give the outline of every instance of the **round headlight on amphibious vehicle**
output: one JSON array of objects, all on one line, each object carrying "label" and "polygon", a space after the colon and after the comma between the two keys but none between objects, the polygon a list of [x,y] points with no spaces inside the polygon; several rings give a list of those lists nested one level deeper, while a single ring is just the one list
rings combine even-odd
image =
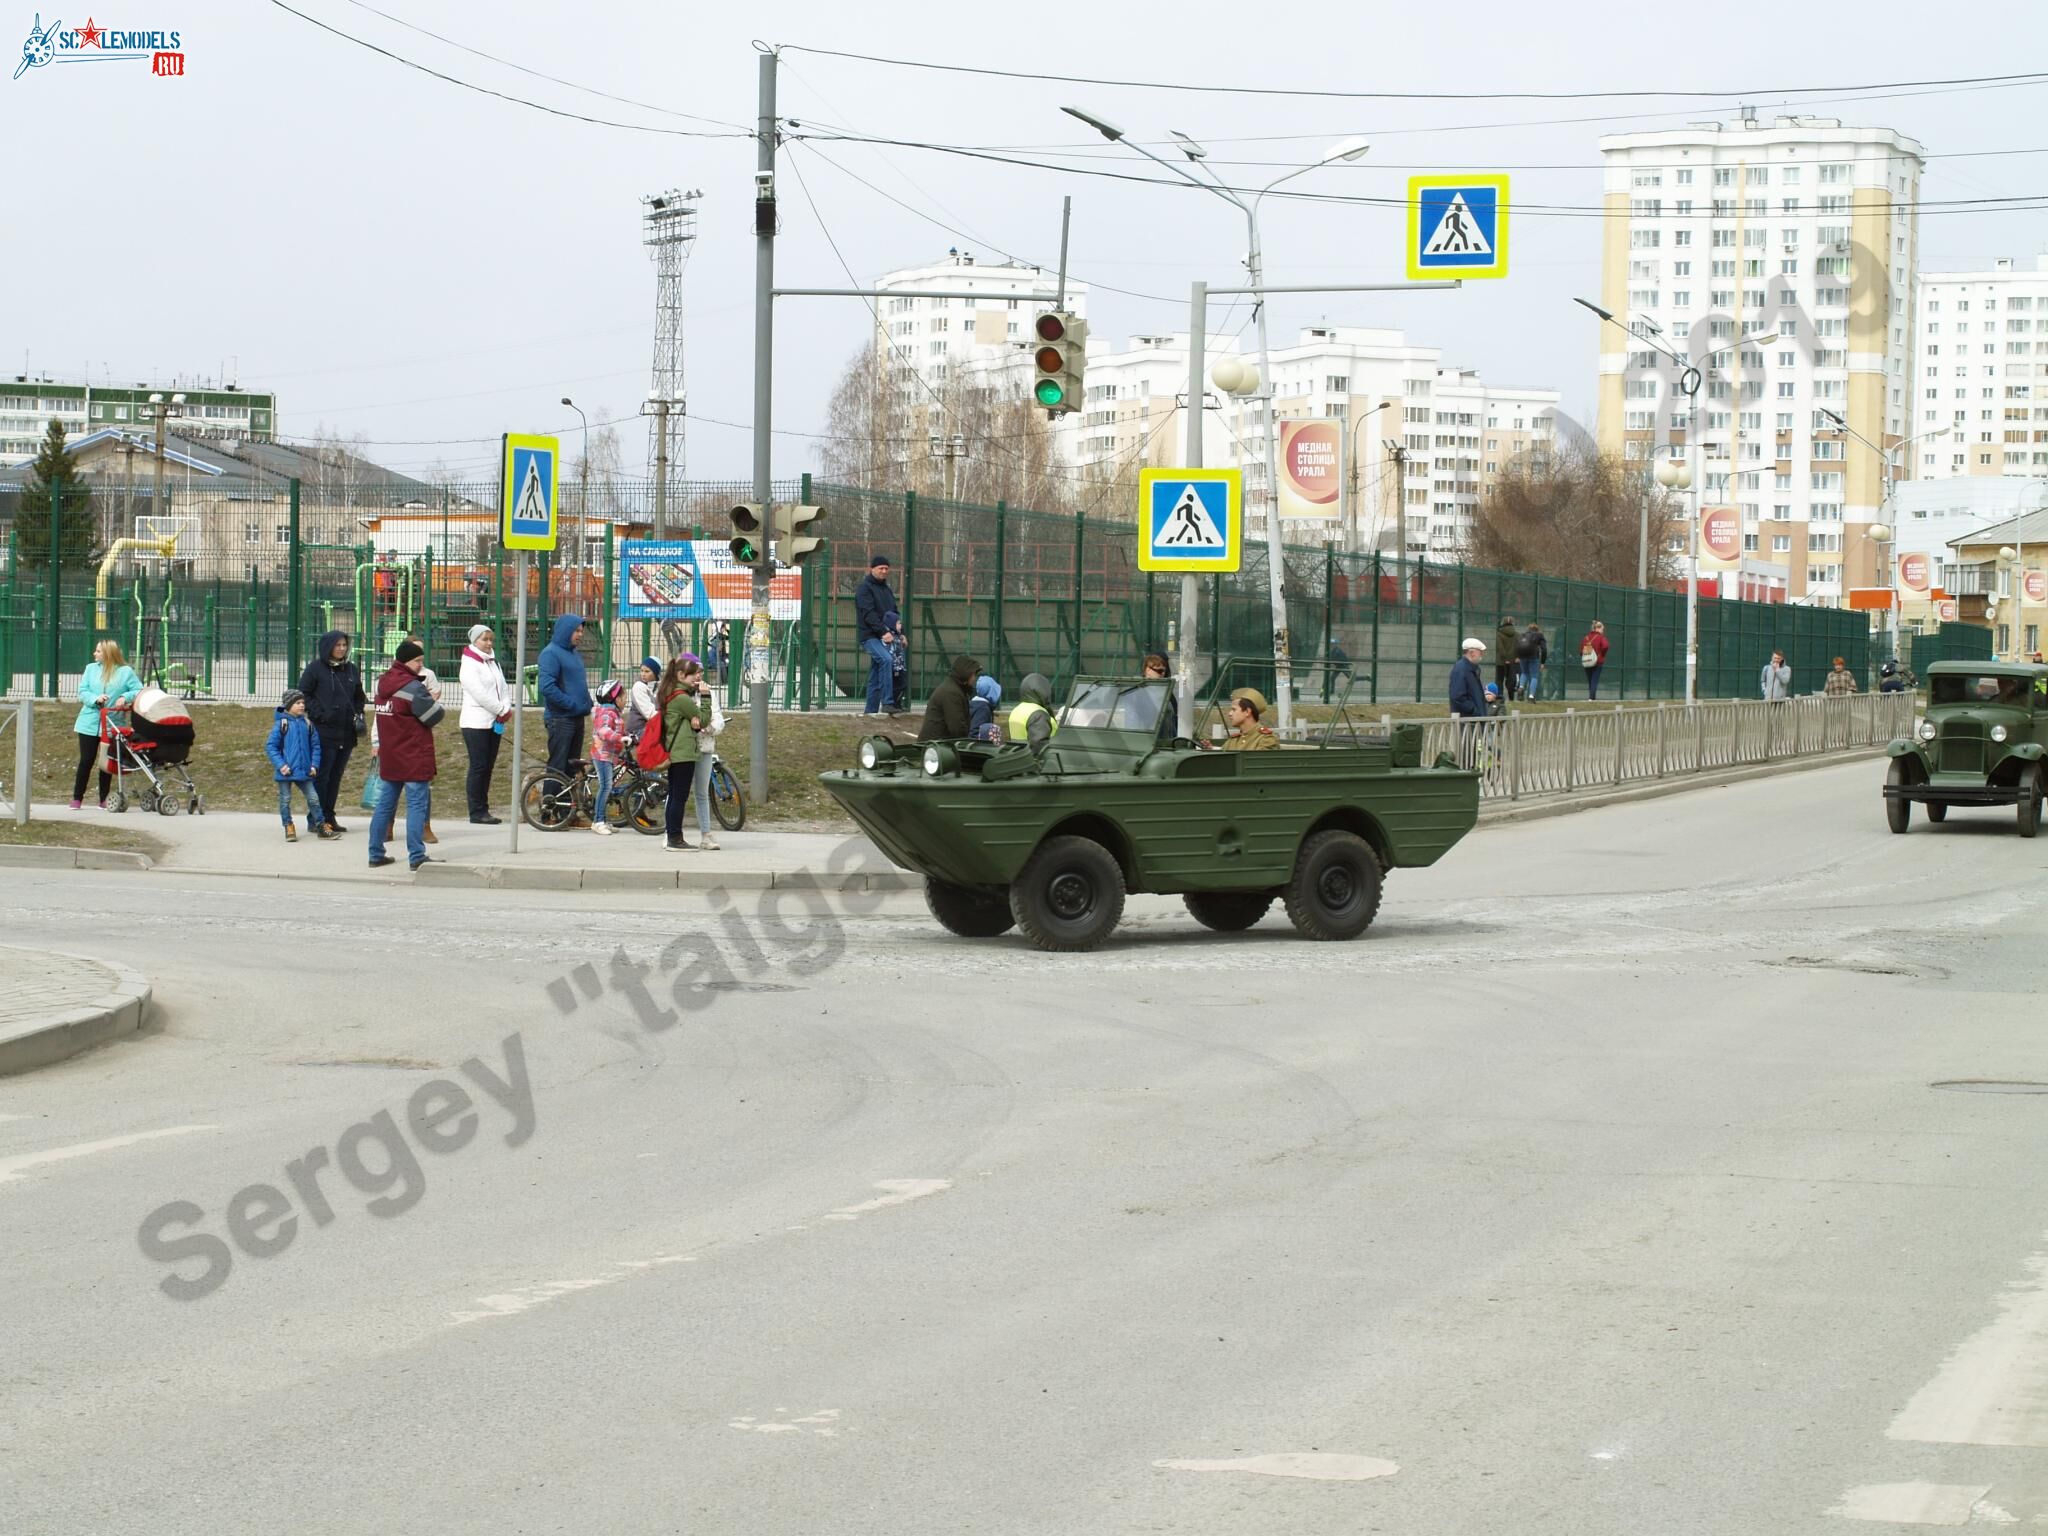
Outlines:
[{"label": "round headlight on amphibious vehicle", "polygon": [[869,737],[860,742],[857,754],[859,765],[863,770],[872,770],[892,760],[895,754],[893,744],[883,737]]},{"label": "round headlight on amphibious vehicle", "polygon": [[1919,738],[1923,741],[1931,742],[1936,739],[1938,732],[1936,725],[1930,720],[1923,720],[1918,729]]},{"label": "round headlight on amphibious vehicle", "polygon": [[2004,743],[2008,738],[2008,729],[2003,725],[1993,725],[1989,732],[1989,739],[1995,743]]},{"label": "round headlight on amphibious vehicle", "polygon": [[922,757],[922,771],[926,776],[935,778],[952,773],[957,770],[957,758],[950,748],[937,744],[926,747]]}]

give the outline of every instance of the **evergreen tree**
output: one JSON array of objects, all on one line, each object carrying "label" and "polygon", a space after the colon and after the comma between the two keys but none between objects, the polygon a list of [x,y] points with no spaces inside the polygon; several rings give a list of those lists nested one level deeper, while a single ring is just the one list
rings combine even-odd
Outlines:
[{"label": "evergreen tree", "polygon": [[61,423],[52,419],[31,467],[33,478],[20,495],[14,524],[16,553],[23,569],[39,569],[49,565],[50,523],[53,490],[61,491],[61,567],[66,572],[90,571],[97,563],[100,553],[90,484],[81,477]]}]

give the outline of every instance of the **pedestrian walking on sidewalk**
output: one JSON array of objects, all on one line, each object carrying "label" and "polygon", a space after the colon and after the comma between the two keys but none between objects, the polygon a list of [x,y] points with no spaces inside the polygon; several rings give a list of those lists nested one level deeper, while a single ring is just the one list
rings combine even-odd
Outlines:
[{"label": "pedestrian walking on sidewalk", "polygon": [[505,729],[512,717],[513,703],[499,660],[495,656],[495,636],[488,624],[472,625],[461,658],[459,676],[463,697],[458,721],[468,758],[465,783],[468,817],[471,823],[493,825],[501,821],[489,809],[490,790]]},{"label": "pedestrian walking on sidewalk", "polygon": [[320,766],[321,742],[306,715],[305,697],[298,689],[286,690],[264,749],[273,767],[278,790],[279,810],[286,842],[298,841],[292,817],[292,790],[295,785],[301,790],[306,806],[308,828],[324,841],[338,837],[327,825],[314,778]]},{"label": "pedestrian walking on sidewalk", "polygon": [[1609,653],[1609,644],[1602,621],[1595,620],[1581,644],[1580,660],[1585,673],[1589,700],[1597,700],[1599,680]]},{"label": "pedestrian walking on sidewalk", "polygon": [[329,831],[344,831],[336,815],[343,772],[359,741],[367,734],[365,693],[359,668],[350,657],[350,638],[344,631],[332,630],[321,636],[314,656],[303,671],[297,687],[306,697],[308,717],[321,740],[321,761],[315,785]]},{"label": "pedestrian walking on sidewalk", "polygon": [[1767,701],[1784,701],[1791,697],[1792,671],[1785,659],[1782,651],[1774,651],[1760,673],[1760,696]]},{"label": "pedestrian walking on sidewalk", "polygon": [[[685,800],[692,790],[698,752],[697,734],[711,719],[701,665],[695,657],[686,653],[670,661],[658,693],[660,737],[668,755],[665,813],[666,848],[678,852],[692,850],[682,831]],[[700,819],[709,811],[700,785]]]},{"label": "pedestrian walking on sidewalk", "polygon": [[1519,677],[1519,692],[1522,699],[1528,701],[1537,699],[1541,694],[1543,670],[1548,658],[1548,644],[1539,622],[1532,620],[1521,632],[1516,641],[1515,655]]},{"label": "pedestrian walking on sidewalk", "polygon": [[[141,690],[142,684],[136,673],[126,664],[119,644],[109,637],[95,645],[93,661],[83,670],[79,690],[80,710],[73,726],[78,739],[78,762],[69,806],[80,810],[86,785],[96,763],[100,763],[102,747],[102,709],[112,712],[125,711]],[[110,788],[110,773],[101,765],[98,775],[98,806],[105,810]]]},{"label": "pedestrian walking on sidewalk", "polygon": [[374,869],[395,863],[385,850],[401,797],[405,802],[407,857],[413,871],[428,861],[424,835],[431,809],[431,787],[438,770],[431,722],[440,719],[440,704],[429,694],[421,677],[423,652],[415,642],[401,642],[392,665],[378,680],[375,699],[378,724],[380,790],[369,828],[368,864]]}]

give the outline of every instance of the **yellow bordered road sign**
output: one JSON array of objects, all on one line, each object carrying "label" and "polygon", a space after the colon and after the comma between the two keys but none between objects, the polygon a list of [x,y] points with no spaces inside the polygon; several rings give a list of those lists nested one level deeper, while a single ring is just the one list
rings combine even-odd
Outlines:
[{"label": "yellow bordered road sign", "polygon": [[1509,178],[1505,175],[1468,174],[1411,176],[1408,186],[1407,275],[1412,279],[1443,278],[1498,278],[1507,276],[1509,236]]},{"label": "yellow bordered road sign", "polygon": [[1236,468],[1182,469],[1155,467],[1140,470],[1137,514],[1138,568],[1145,571],[1193,573],[1239,571],[1242,560],[1243,526],[1242,471]]},{"label": "yellow bordered road sign", "polygon": [[557,547],[559,496],[559,442],[554,436],[505,434],[501,464],[501,545],[510,550],[551,551]]}]

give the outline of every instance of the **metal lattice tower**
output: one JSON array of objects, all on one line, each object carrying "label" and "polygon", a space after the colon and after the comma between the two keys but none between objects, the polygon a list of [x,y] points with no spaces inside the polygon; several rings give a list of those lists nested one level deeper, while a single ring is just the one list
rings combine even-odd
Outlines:
[{"label": "metal lattice tower", "polygon": [[647,473],[651,484],[658,476],[663,446],[660,440],[666,423],[666,454],[669,501],[672,506],[685,464],[685,418],[683,272],[696,236],[696,206],[702,192],[673,189],[643,197],[643,242],[650,250],[657,274],[652,376],[649,399],[669,402],[668,412],[648,415]]}]

